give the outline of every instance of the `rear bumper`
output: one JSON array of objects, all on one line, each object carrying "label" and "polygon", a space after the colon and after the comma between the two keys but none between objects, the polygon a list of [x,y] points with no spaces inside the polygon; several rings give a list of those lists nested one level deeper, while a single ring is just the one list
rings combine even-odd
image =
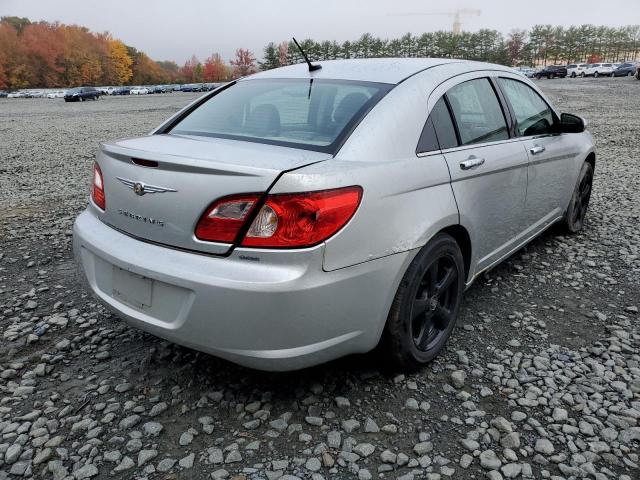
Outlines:
[{"label": "rear bumper", "polygon": [[324,245],[296,252],[237,249],[227,258],[195,254],[138,241],[107,226],[86,210],[77,219],[74,225],[74,252],[92,291],[106,306],[131,325],[173,342],[218,356],[248,367],[266,370],[294,370],[325,362],[344,355],[368,351],[377,345],[399,282],[415,252],[406,252],[330,272],[322,271]]}]

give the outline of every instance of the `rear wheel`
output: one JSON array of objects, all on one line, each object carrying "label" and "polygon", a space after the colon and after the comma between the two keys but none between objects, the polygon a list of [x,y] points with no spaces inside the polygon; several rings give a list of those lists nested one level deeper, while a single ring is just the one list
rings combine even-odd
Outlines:
[{"label": "rear wheel", "polygon": [[456,241],[449,234],[439,233],[417,254],[404,276],[398,289],[387,320],[384,341],[394,362],[404,370],[415,370],[434,359],[444,347],[456,323],[464,290],[464,264],[461,251]]},{"label": "rear wheel", "polygon": [[596,71],[594,74],[594,78],[598,78],[599,76],[599,72]]},{"label": "rear wheel", "polygon": [[579,75],[583,78],[585,77],[585,73],[583,72]]},{"label": "rear wheel", "polygon": [[590,163],[585,162],[582,167],[571,200],[564,217],[564,229],[570,233],[577,233],[583,228],[584,222],[588,208],[592,189],[593,173],[593,168]]},{"label": "rear wheel", "polygon": [[571,73],[571,78],[576,78],[576,73],[574,72]]}]

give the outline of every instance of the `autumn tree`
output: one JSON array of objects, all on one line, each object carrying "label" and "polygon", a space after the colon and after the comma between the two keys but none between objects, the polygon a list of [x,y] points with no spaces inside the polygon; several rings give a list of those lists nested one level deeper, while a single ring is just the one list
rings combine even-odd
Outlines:
[{"label": "autumn tree", "polygon": [[191,59],[187,60],[180,70],[182,77],[186,83],[192,83],[196,81],[195,79],[197,72],[197,68],[200,63],[196,56],[194,54]]},{"label": "autumn tree", "polygon": [[105,79],[105,83],[115,85],[124,85],[132,78],[133,74],[132,65],[133,67],[133,60],[129,55],[125,44],[119,40],[110,38],[107,40],[108,44],[108,60]]},{"label": "autumn tree", "polygon": [[205,82],[218,82],[227,80],[229,75],[229,70],[219,53],[215,53],[206,59],[203,68],[203,77]]},{"label": "autumn tree", "polygon": [[143,52],[137,51],[133,59],[133,73],[131,83],[137,85],[149,85],[149,84],[165,82],[166,78],[163,71],[157,63],[151,59]]},{"label": "autumn tree", "polygon": [[256,72],[256,66],[255,64],[256,60],[252,53],[249,50],[240,48],[236,50],[235,59],[230,62],[233,70],[233,74],[234,78],[246,76]]}]

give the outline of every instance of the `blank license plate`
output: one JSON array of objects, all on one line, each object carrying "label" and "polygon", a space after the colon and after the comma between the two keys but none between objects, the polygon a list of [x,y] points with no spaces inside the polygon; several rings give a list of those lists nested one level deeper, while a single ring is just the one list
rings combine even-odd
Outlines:
[{"label": "blank license plate", "polygon": [[112,289],[114,297],[119,299],[126,303],[136,307],[144,308],[145,307],[151,307],[152,303],[152,293],[153,281],[150,279],[113,266],[113,276]]}]

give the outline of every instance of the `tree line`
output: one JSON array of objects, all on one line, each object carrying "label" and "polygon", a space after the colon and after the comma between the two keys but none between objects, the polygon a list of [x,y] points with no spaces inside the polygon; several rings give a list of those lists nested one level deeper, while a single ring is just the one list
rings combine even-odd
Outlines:
[{"label": "tree line", "polygon": [[[65,87],[84,85],[140,85],[174,83],[220,82],[257,72],[302,62],[302,56],[293,41],[271,42],[265,46],[260,62],[248,49],[239,48],[228,63],[217,53],[213,53],[202,62],[194,55],[181,66],[173,61],[154,61],[146,54],[112,37],[108,32],[95,33],[82,26],[45,22],[32,22],[25,18],[1,17],[0,22],[0,88]],[[307,39],[299,43],[311,59],[317,61],[335,59],[380,57],[424,57],[461,58],[517,66],[533,66],[562,63],[589,63],[637,60],[640,54],[640,25],[613,27],[586,25],[566,27],[549,25],[537,25],[529,30],[513,30],[505,36],[497,30],[485,29],[456,35],[448,31],[425,32],[419,35],[408,33],[398,38],[384,39],[365,33],[358,40],[340,42],[328,40],[318,41]]]},{"label": "tree line", "polygon": [[[449,31],[426,32],[420,35],[406,34],[399,38],[382,39],[365,32],[358,40],[339,43],[335,41],[315,41],[309,38],[299,43],[310,58],[317,61],[338,59],[380,57],[425,57],[458,58],[496,63],[513,66],[537,66],[562,63],[580,63],[619,62],[638,59],[640,55],[640,24],[616,28],[603,26],[587,25],[566,27],[549,25],[537,25],[529,30],[512,30],[506,37],[496,30],[482,29],[476,32],[462,32],[456,35]],[[294,43],[290,41],[277,44],[272,42],[264,47],[264,59],[260,64],[260,69],[269,69],[301,62],[303,58]]]},{"label": "tree line", "polygon": [[31,22],[28,18],[2,17],[0,21],[0,89],[68,87],[84,85],[138,85],[224,81],[253,72],[256,68],[256,60],[249,50],[238,49],[235,58],[227,63],[215,52],[202,63],[194,57],[181,66],[173,61],[154,61],[145,53],[127,45],[107,32],[95,33],[82,26],[45,22]]}]

